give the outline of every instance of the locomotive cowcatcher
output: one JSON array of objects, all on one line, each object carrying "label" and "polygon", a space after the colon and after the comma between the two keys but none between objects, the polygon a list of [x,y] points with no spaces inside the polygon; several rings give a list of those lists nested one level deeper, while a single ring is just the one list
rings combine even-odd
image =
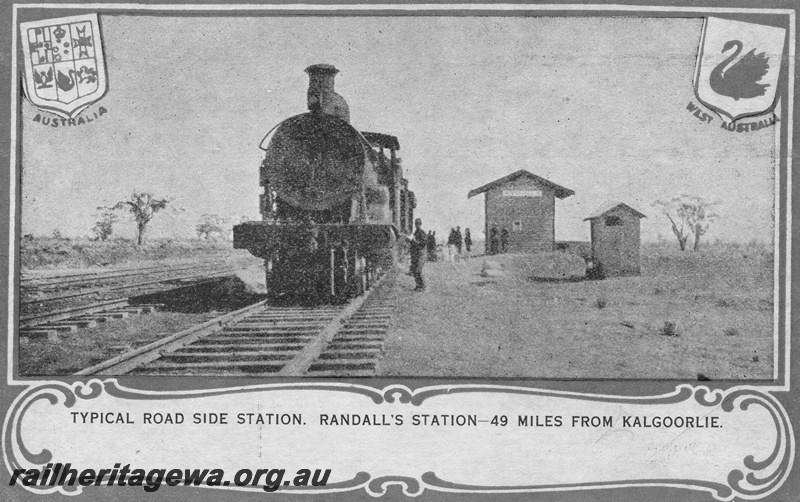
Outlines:
[{"label": "locomotive cowcatcher", "polygon": [[249,221],[234,227],[234,248],[244,249],[265,260],[267,292],[272,299],[294,299],[304,301],[337,303],[363,293],[382,271],[393,267],[407,244],[405,235],[411,232],[415,199],[403,175],[401,162],[396,154],[400,144],[395,136],[359,131],[350,124],[348,103],[334,91],[334,77],[339,71],[331,65],[319,64],[306,68],[310,81],[307,95],[309,112],[288,118],[273,128],[260,144],[266,154],[260,171],[260,211],[263,221]]}]

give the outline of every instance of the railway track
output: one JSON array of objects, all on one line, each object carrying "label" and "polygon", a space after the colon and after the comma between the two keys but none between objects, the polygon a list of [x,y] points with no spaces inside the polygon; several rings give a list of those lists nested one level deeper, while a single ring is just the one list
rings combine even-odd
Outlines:
[{"label": "railway track", "polygon": [[[86,281],[79,283],[71,283],[60,288],[54,283],[48,284],[44,289],[37,289],[30,287],[22,292],[20,307],[30,309],[44,304],[55,303],[71,299],[94,296],[100,296],[123,290],[133,290],[164,283],[195,280],[200,278],[217,276],[231,273],[236,268],[220,263],[215,264],[205,264],[173,269],[163,269],[157,274],[164,276],[158,278],[135,282],[125,282],[94,287],[94,282]],[[144,272],[129,274],[125,277],[149,277],[154,274]],[[54,290],[68,290],[61,293],[47,294]],[[175,274],[181,272],[190,271],[190,273]]]},{"label": "railway track", "polygon": [[296,307],[277,307],[261,302],[185,330],[76,373],[76,375],[120,375],[124,374],[172,376],[176,375],[209,376],[368,376],[375,374],[392,314],[392,308],[379,291],[394,279],[386,274],[367,293],[344,306]]},{"label": "railway track", "polygon": [[[231,275],[236,268],[217,262],[207,262],[199,264],[171,267],[159,266],[136,269],[125,269],[99,274],[69,274],[58,276],[58,280],[51,280],[43,284],[44,291],[64,289],[68,291],[49,295],[42,292],[32,292],[32,284],[24,294],[20,304],[20,336],[30,339],[45,338],[57,342],[58,333],[75,331],[80,328],[94,327],[107,320],[125,318],[131,315],[154,312],[160,305],[132,303],[130,297],[176,287],[184,287]],[[99,280],[117,280],[121,277],[134,278],[151,274],[163,275],[143,281],[118,283],[96,287],[71,290],[80,285],[95,284]],[[68,282],[62,289],[58,285],[62,279]]]},{"label": "railway track", "polygon": [[46,291],[52,289],[66,289],[110,281],[117,281],[124,278],[140,276],[150,276],[159,274],[170,273],[207,267],[218,267],[221,261],[208,260],[201,263],[166,265],[157,265],[145,267],[132,267],[107,270],[97,270],[88,272],[62,273],[50,275],[33,276],[29,274],[23,274],[20,280],[20,291]]},{"label": "railway track", "polygon": [[91,328],[113,319],[124,319],[134,315],[154,312],[161,306],[156,304],[143,304],[133,305],[129,304],[127,299],[105,302],[101,302],[84,307],[71,309],[49,314],[46,319],[37,318],[31,320],[32,324],[20,327],[19,334],[21,338],[32,339],[46,339],[53,342],[57,342],[61,333],[69,333],[74,332],[81,328]]}]

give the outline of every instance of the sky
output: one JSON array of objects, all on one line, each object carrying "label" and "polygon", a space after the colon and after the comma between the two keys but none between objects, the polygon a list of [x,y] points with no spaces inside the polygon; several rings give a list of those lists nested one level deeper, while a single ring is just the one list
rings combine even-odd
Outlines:
[{"label": "sky", "polygon": [[[99,206],[114,204],[136,190],[170,197],[179,212],[156,215],[149,235],[191,237],[203,213],[236,219],[258,215],[258,173],[263,154],[258,145],[270,129],[284,119],[306,111],[307,65],[326,62],[339,68],[335,90],[349,102],[352,124],[360,130],[397,135],[406,176],[418,199],[417,213],[428,228],[445,237],[451,226],[470,227],[478,238],[483,227],[483,195],[468,200],[467,191],[522,168],[575,191],[575,195],[556,202],[556,239],[589,240],[589,225],[582,219],[606,200],[620,200],[648,215],[642,224],[642,240],[672,239],[668,221],[651,205],[654,201],[688,193],[716,202],[719,217],[703,239],[771,242],[774,193],[774,128],[739,134],[722,130],[717,116],[707,125],[687,112],[687,103],[696,102],[692,81],[702,26],[702,19],[431,17],[166,17],[101,15],[101,23],[109,86],[107,94],[83,113],[93,114],[101,105],[109,112],[88,125],[54,128],[32,121],[38,112],[27,100],[23,106],[22,234],[50,235],[55,229],[67,236],[89,235]],[[118,232],[131,235],[133,226],[122,224]]]}]

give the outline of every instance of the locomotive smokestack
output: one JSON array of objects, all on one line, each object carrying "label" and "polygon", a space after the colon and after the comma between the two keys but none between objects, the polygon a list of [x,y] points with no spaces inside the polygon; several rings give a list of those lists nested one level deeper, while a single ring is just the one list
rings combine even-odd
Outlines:
[{"label": "locomotive smokestack", "polygon": [[339,71],[334,66],[326,64],[318,64],[307,67],[305,71],[309,76],[309,86],[307,95],[308,103],[308,109],[313,113],[320,113],[328,115],[332,115],[349,122],[350,118],[349,113],[349,107],[346,101],[334,91],[334,82],[335,76]]}]

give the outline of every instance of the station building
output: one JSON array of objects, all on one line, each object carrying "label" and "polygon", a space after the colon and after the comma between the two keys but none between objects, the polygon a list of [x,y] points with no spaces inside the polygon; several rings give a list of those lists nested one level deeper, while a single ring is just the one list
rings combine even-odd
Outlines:
[{"label": "station building", "polygon": [[513,253],[553,252],[555,245],[555,198],[562,199],[574,195],[574,191],[524,170],[520,170],[468,192],[468,199],[485,192],[485,219],[486,253],[491,253],[493,231],[498,239],[505,233],[507,237],[506,252]]}]

